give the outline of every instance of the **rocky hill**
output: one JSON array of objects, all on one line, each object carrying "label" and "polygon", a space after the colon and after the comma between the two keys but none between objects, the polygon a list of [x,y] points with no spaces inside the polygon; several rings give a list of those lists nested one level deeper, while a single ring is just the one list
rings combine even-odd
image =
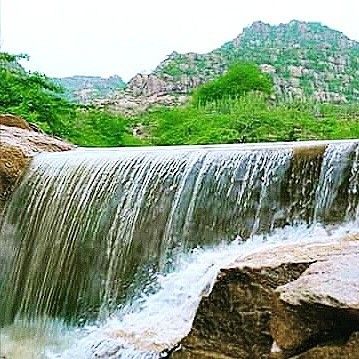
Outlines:
[{"label": "rocky hill", "polygon": [[122,78],[116,75],[108,78],[97,77],[93,76],[77,76],[61,78],[55,78],[54,81],[61,86],[65,88],[66,91],[65,94],[68,99],[78,102],[84,103],[88,103],[95,99],[100,99],[104,98],[109,97],[114,93],[114,91],[123,89],[126,85]]},{"label": "rocky hill", "polygon": [[359,101],[359,43],[350,39],[343,34],[318,23],[309,23],[297,21],[291,21],[290,23],[273,26],[258,21],[246,28],[238,37],[209,53],[205,54],[190,53],[182,54],[174,52],[158,66],[152,74],[148,75],[138,74],[127,85],[127,94],[136,97],[165,96],[169,94],[187,94],[193,88],[209,80],[226,71],[229,65],[239,61],[249,61],[257,63],[263,71],[271,74],[274,80],[276,94],[280,97],[287,99],[313,99],[323,102],[354,102]]}]

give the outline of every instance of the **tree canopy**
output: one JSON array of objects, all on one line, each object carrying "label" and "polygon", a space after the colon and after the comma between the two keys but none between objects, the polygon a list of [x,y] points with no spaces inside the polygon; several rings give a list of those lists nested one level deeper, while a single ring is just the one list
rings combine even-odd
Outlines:
[{"label": "tree canopy", "polygon": [[0,112],[10,112],[22,116],[32,122],[39,124],[46,130],[50,132],[60,134],[62,125],[62,117],[74,113],[75,109],[72,105],[61,96],[63,90],[50,79],[43,75],[35,72],[33,73],[28,72],[20,65],[18,61],[27,57],[23,55],[17,56],[11,55],[4,53],[0,53]]},{"label": "tree canopy", "polygon": [[259,91],[266,94],[270,94],[273,87],[272,79],[266,74],[262,73],[260,69],[257,65],[249,63],[238,63],[229,68],[229,70],[223,75],[199,87],[194,93],[193,98],[196,105],[205,105],[211,102],[218,102],[231,99],[236,99],[251,91]]}]

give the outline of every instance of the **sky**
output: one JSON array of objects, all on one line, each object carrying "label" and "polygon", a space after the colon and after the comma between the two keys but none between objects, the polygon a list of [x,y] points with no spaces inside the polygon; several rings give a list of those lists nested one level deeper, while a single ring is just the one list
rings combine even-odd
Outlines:
[{"label": "sky", "polygon": [[273,24],[285,23],[293,19],[308,21],[316,21],[343,32],[352,39],[359,41],[359,0],[302,0],[298,1],[286,0],[223,0],[217,1],[205,0],[24,0],[1,0],[1,24],[2,50],[12,53],[27,53],[31,59],[26,65],[29,69],[43,72],[49,76],[58,77],[77,75],[87,75],[108,76],[117,74],[128,80],[138,72],[149,72],[174,50],[180,52],[207,52],[236,37],[245,27],[258,20]]}]

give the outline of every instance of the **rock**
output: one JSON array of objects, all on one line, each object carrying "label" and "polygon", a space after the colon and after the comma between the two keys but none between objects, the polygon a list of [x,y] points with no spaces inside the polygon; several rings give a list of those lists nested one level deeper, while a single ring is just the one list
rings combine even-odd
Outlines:
[{"label": "rock", "polygon": [[291,65],[290,67],[289,65],[289,70],[292,76],[292,77],[297,78],[303,77],[302,76],[304,71],[303,67],[299,66],[295,66]]},{"label": "rock", "polygon": [[2,125],[10,127],[15,127],[28,130],[31,130],[31,126],[28,122],[21,118],[21,117],[10,114],[0,114],[0,125]]},{"label": "rock", "polygon": [[322,243],[312,243],[299,246],[294,244],[282,244],[272,249],[261,250],[254,254],[238,260],[220,271],[209,297],[202,297],[190,334],[181,341],[181,350],[173,354],[174,359],[191,358],[238,358],[262,358],[281,359],[290,358],[297,354],[299,359],[324,358],[346,358],[346,356],[334,356],[330,353],[353,353],[358,339],[354,333],[359,331],[359,314],[357,305],[359,300],[358,285],[359,233],[353,236]]},{"label": "rock", "polygon": [[331,344],[328,345],[318,346],[290,359],[346,359],[344,358],[353,359],[359,359],[359,332],[355,332],[355,333],[351,335],[348,341]]},{"label": "rock", "polygon": [[149,137],[149,135],[147,131],[146,127],[141,124],[137,124],[132,130],[132,132],[133,136],[138,138],[141,139],[145,139]]},{"label": "rock", "polygon": [[262,64],[261,63],[260,68],[263,73],[274,74],[276,73],[276,68],[273,66],[269,64]]},{"label": "rock", "polygon": [[[146,111],[151,110],[157,106],[164,106],[171,107],[181,105],[183,105],[189,101],[189,97],[185,95],[180,95],[154,94],[150,96],[146,96],[138,92],[138,95],[135,96],[130,94],[127,90],[127,92],[122,91],[115,94],[110,98],[101,100],[101,99],[93,101],[93,104],[100,108],[106,108],[114,112],[119,113],[130,116],[145,112]],[[145,88],[143,91],[148,92]]]},{"label": "rock", "polygon": [[30,157],[40,152],[55,152],[71,150],[74,146],[61,140],[32,130],[28,130],[20,128],[5,126],[0,125],[0,143],[1,147],[10,147],[19,149],[23,153],[25,157]]},{"label": "rock", "polygon": [[325,259],[312,264],[298,279],[276,289],[277,296],[274,304],[275,314],[272,318],[271,325],[271,331],[279,347],[290,352],[299,352],[323,340],[335,338],[340,334],[344,336],[352,332],[355,327],[359,327],[359,268],[357,264],[359,260],[359,251],[355,249],[353,253],[343,253],[332,255]]},{"label": "rock", "polygon": [[12,191],[13,188],[17,180],[22,174],[24,170],[28,164],[30,160],[29,158],[25,156],[23,152],[18,148],[1,144],[0,145],[0,210],[1,208],[1,202],[6,200],[6,199]]},{"label": "rock", "polygon": [[268,267],[258,268],[244,267],[240,270],[233,268],[222,270],[210,296],[202,299],[190,334],[182,343],[182,351],[175,354],[173,358],[192,358],[191,354],[196,354],[200,358],[199,353],[209,353],[214,358],[220,358],[220,354],[225,358],[267,358],[273,343],[269,330],[269,323],[274,292],[273,283],[284,283],[299,276],[306,268],[305,264],[290,268],[284,265],[272,269]]},{"label": "rock", "polygon": [[315,263],[297,280],[277,289],[281,300],[291,305],[312,304],[338,308],[346,310],[357,311],[359,316],[359,281],[359,266],[357,265],[358,253],[352,255],[348,254],[344,256],[331,256],[328,260]]},{"label": "rock", "polygon": [[16,183],[22,175],[30,161],[31,157],[40,152],[51,152],[72,150],[74,146],[56,138],[32,130],[30,125],[24,120],[18,117],[10,115],[1,115],[0,120],[2,124],[6,123],[6,126],[0,124],[0,215],[1,215],[3,204],[13,190]]},{"label": "rock", "polygon": [[165,93],[167,88],[167,85],[165,81],[159,78],[155,75],[138,74],[130,80],[127,86],[127,93],[129,93],[133,96],[150,96],[154,94],[158,94]]}]

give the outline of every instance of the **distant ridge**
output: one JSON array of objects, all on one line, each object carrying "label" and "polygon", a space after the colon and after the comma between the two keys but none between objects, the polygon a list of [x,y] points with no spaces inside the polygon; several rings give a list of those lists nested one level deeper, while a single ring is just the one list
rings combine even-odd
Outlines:
[{"label": "distant ridge", "polygon": [[122,78],[116,75],[115,75],[108,78],[104,78],[95,76],[76,76],[60,78],[55,78],[54,81],[58,84],[65,88],[66,92],[66,97],[71,100],[83,103],[88,103],[97,98],[105,98],[110,96],[117,90],[123,89],[126,85]]}]

